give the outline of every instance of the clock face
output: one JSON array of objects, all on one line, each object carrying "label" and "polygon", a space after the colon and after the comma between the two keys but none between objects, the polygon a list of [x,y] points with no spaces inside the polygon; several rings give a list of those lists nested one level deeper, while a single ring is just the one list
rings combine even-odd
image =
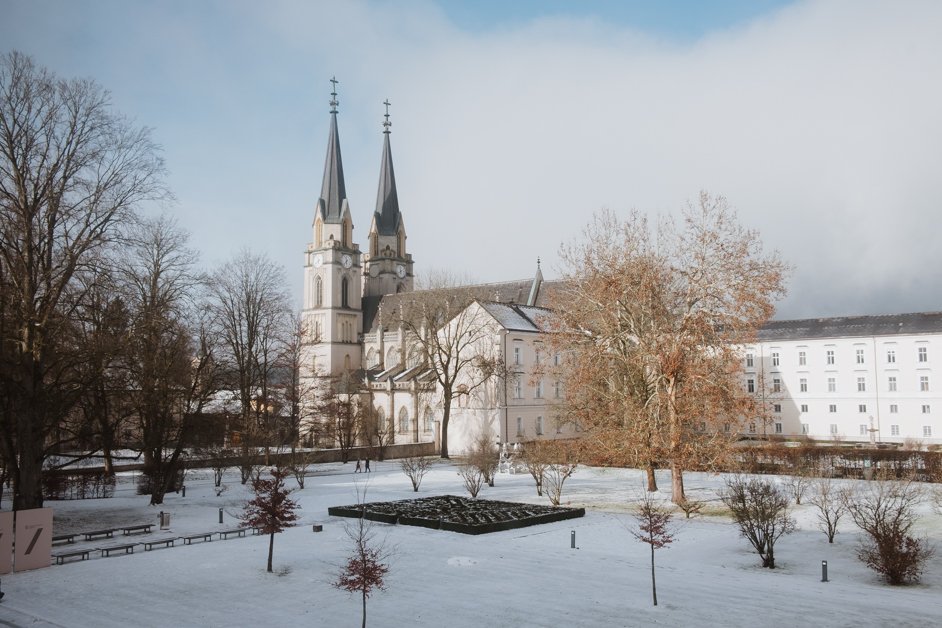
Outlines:
[{"label": "clock face", "polygon": [[396,274],[401,278],[405,277],[406,272],[405,267],[402,265],[397,265],[396,270]]},{"label": "clock face", "polygon": [[318,267],[322,266],[323,262],[323,256],[320,254],[316,254],[313,258],[312,262],[314,267]]},{"label": "clock face", "polygon": [[341,259],[341,263],[343,267],[348,269],[351,267],[352,263],[352,259],[350,255],[344,254]]}]

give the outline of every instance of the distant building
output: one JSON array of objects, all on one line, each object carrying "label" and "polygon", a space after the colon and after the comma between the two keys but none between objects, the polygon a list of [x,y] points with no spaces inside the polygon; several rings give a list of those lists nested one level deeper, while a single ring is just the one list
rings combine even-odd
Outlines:
[{"label": "distant building", "polygon": [[[428,367],[410,344],[405,330],[382,312],[395,313],[405,299],[414,298],[414,263],[407,247],[407,233],[396,190],[387,108],[377,197],[364,252],[354,240],[354,224],[345,186],[337,121],[337,99],[332,92],[327,153],[321,193],[314,211],[312,241],[304,252],[303,318],[315,338],[306,361],[309,379],[356,379],[361,402],[370,405],[389,436],[388,443],[438,442],[443,398]],[[803,437],[815,440],[896,443],[911,439],[925,444],[942,443],[942,431],[936,418],[942,411],[941,382],[933,382],[932,361],[942,362],[942,313],[773,321],[760,330],[757,344],[744,348],[744,387],[766,401],[772,420],[745,423],[743,437]],[[577,429],[556,417],[556,407],[565,395],[559,380],[532,376],[539,360],[560,360],[543,349],[541,322],[546,287],[538,265],[534,278],[475,287],[488,296],[468,302],[469,315],[479,317],[487,327],[487,345],[508,368],[503,377],[455,396],[449,427],[449,451],[461,454],[483,430],[502,444],[572,436]]]}]

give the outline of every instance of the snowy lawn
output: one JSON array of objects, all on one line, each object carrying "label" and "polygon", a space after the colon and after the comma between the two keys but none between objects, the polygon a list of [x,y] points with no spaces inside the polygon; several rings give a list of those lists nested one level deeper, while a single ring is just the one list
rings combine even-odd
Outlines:
[{"label": "snowy lawn", "polygon": [[[854,557],[859,533],[849,519],[843,520],[834,546],[815,528],[813,507],[802,504],[794,510],[801,529],[776,545],[776,570],[765,570],[715,499],[723,477],[693,473],[686,476],[689,498],[709,501],[708,515],[680,522],[673,546],[657,552],[658,607],[652,607],[648,547],[628,534],[630,504],[642,486],[640,471],[580,468],[564,487],[564,505],[587,508],[585,518],[477,536],[406,526],[374,524],[380,536],[394,549],[387,589],[369,600],[368,625],[379,627],[414,626],[447,627],[776,626],[925,626],[942,624],[942,555],[933,559],[919,586],[890,588]],[[426,476],[417,495],[395,462],[375,463],[372,474],[352,474],[353,464],[317,465],[305,488],[292,494],[302,505],[300,524],[274,538],[274,574],[266,573],[267,535],[181,545],[102,558],[94,551],[91,559],[3,577],[0,624],[19,626],[122,627],[133,626],[359,626],[360,598],[330,586],[352,546],[344,531],[347,520],[327,516],[327,507],[356,502],[358,486],[369,502],[463,493],[455,466],[440,464]],[[132,476],[121,477],[114,498],[46,503],[55,509],[55,534],[156,522],[158,511],[170,512],[172,530],[54,547],[55,551],[238,528],[241,505],[249,494],[234,472],[226,476],[227,491],[217,498],[209,470],[187,473],[186,496],[170,494],[161,508],[148,506],[148,497],[134,495]],[[529,475],[498,475],[495,488],[485,487],[481,497],[541,504]],[[942,517],[926,506],[920,528],[942,547]],[[821,560],[828,560],[830,583],[821,583]],[[658,475],[661,487],[669,491],[669,475]],[[578,549],[570,549],[571,530],[575,530]],[[224,524],[218,524],[218,508],[224,508]],[[314,523],[323,524],[323,532],[313,533]]]}]

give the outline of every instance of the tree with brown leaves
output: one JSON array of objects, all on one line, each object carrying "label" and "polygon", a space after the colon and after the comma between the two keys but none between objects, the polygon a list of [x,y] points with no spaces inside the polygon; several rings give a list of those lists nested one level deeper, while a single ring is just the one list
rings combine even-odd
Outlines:
[{"label": "tree with brown leaves", "polygon": [[632,535],[640,541],[649,544],[651,556],[651,570],[653,605],[657,607],[657,599],[655,569],[655,551],[668,546],[675,540],[671,529],[672,513],[662,506],[654,502],[649,493],[643,493],[640,499],[638,510],[634,515],[636,528],[631,530]]},{"label": "tree with brown leaves", "polygon": [[550,342],[567,355],[559,374],[565,379],[567,399],[564,409],[570,419],[588,431],[587,441],[602,458],[647,469],[652,482],[654,467],[667,464],[672,472],[672,499],[676,504],[684,500],[683,471],[693,465],[710,466],[724,455],[735,431],[724,426],[766,415],[754,396],[746,393],[740,381],[741,367],[740,347],[754,340],[757,329],[772,316],[774,300],[783,295],[786,266],[777,255],[764,253],[757,234],[740,226],[724,198],[701,194],[698,205],[686,207],[680,225],[665,217],[654,228],[640,212],[634,211],[623,221],[607,211],[597,215],[587,228],[581,242],[562,248],[562,257],[567,267],[562,287],[553,294]]},{"label": "tree with brown leaves", "polygon": [[272,567],[274,535],[281,532],[290,524],[299,518],[297,511],[300,505],[289,497],[291,490],[286,488],[284,483],[289,471],[277,467],[271,470],[271,479],[264,479],[260,477],[253,478],[252,485],[255,498],[247,503],[243,515],[243,520],[246,526],[259,529],[261,534],[270,534],[267,564],[267,572],[272,573]]},{"label": "tree with brown leaves", "polygon": [[333,586],[351,593],[360,593],[362,602],[362,628],[366,628],[367,600],[375,590],[382,591],[386,589],[385,579],[389,571],[387,560],[391,554],[384,543],[376,543],[371,521],[367,521],[364,511],[356,522],[346,528],[346,533],[353,543],[354,548]]}]

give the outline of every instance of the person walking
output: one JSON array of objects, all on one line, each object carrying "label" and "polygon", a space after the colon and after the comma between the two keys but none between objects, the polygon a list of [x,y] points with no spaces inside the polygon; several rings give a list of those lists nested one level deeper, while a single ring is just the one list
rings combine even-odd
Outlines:
[{"label": "person walking", "polygon": [[365,460],[365,472],[371,472],[370,465],[370,459],[367,457]]},{"label": "person walking", "polygon": [[361,466],[361,462],[359,458],[358,458],[356,462],[355,471],[353,472],[358,473],[362,472]]}]

